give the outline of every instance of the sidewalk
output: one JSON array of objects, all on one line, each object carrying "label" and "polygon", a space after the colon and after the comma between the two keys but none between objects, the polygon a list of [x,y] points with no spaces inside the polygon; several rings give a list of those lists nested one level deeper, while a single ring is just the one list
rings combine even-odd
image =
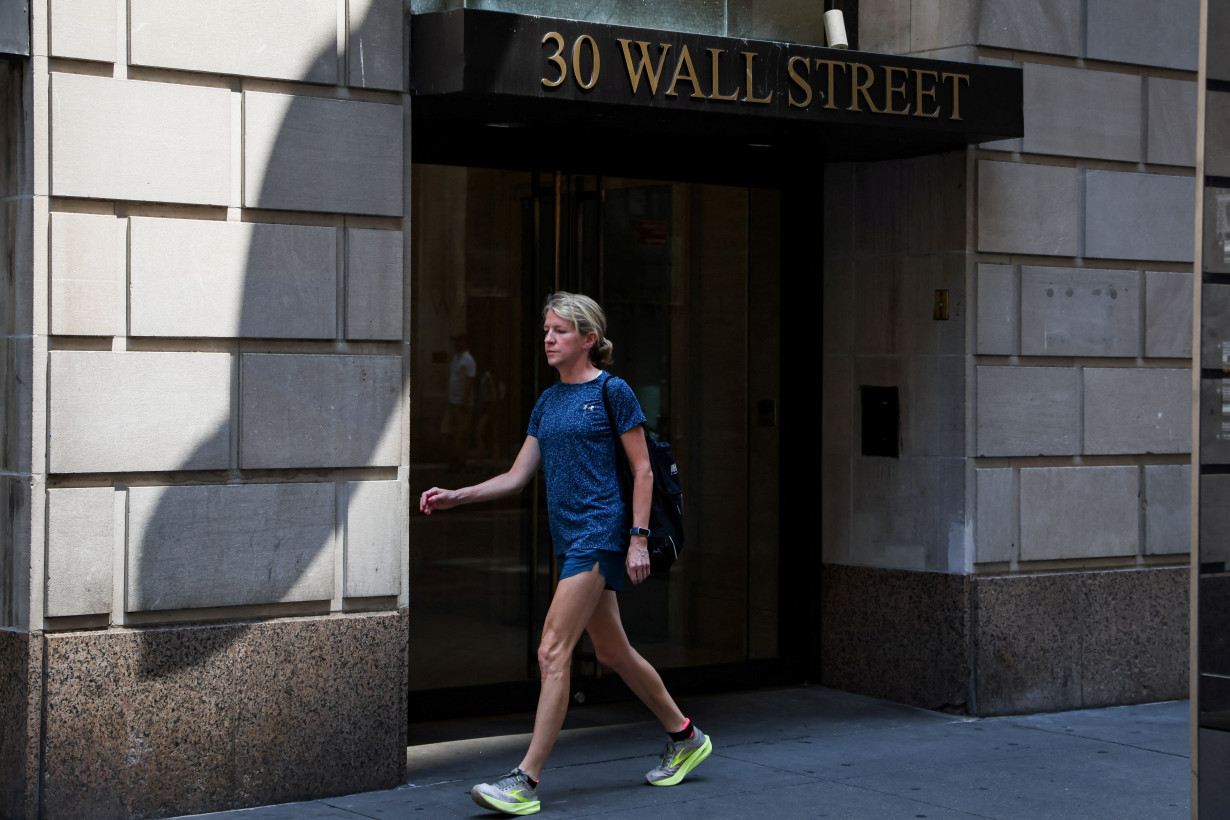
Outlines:
[{"label": "sidewalk", "polygon": [[[817,687],[806,687],[685,699],[680,705],[714,739],[714,754],[678,787],[654,788],[644,783],[643,774],[654,766],[665,737],[639,704],[572,709],[539,788],[543,817],[668,818],[833,818],[837,820],[971,820],[1076,820],[1083,817],[1123,820],[1186,820],[1189,816],[1189,722],[1187,701],[1020,717],[971,719],[917,709]],[[452,722],[415,728],[409,742],[407,784],[394,790],[204,815],[208,820],[360,820],[364,818],[497,818],[472,803],[468,793],[472,783],[494,779],[521,760],[532,715],[491,720]]]}]

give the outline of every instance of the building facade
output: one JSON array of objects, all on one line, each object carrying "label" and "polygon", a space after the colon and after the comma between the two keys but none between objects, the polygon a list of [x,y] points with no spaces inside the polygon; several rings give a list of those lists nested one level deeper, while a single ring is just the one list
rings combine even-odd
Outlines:
[{"label": "building facade", "polygon": [[[958,4],[954,6],[860,3],[860,48],[1019,65],[1024,70],[1024,136],[941,158],[826,168],[825,290],[824,610],[823,679],[839,687],[877,679],[872,692],[936,706],[952,704],[978,714],[1070,708],[1175,697],[1185,693],[1191,436],[1191,321],[1198,2],[1118,5],[1088,2]],[[868,386],[896,387],[900,404],[900,458],[864,457]],[[928,308],[933,290],[948,290],[952,318],[937,323]],[[915,659],[908,675],[890,674],[905,658]],[[868,642],[867,623],[881,624],[885,634]]]},{"label": "building facade", "polygon": [[[977,716],[1186,698],[1191,534],[1192,326],[1200,4],[1097,0],[791,3],[787,0],[699,0],[667,4],[539,2],[0,0],[1,36],[0,227],[3,255],[4,516],[0,549],[0,817],[167,816],[398,785],[416,719],[527,707],[535,693],[534,634],[552,591],[542,493],[427,519],[410,511],[423,488],[474,482],[510,460],[536,394],[551,381],[538,352],[539,304],[558,286],[598,295],[610,315],[618,372],[634,386],[653,428],[672,439],[684,476],[690,532],[683,562],[626,597],[626,628],[679,692],[805,681]],[[574,691],[590,702],[622,694],[582,645],[575,659]],[[851,50],[825,50],[824,5],[844,10]]]}]

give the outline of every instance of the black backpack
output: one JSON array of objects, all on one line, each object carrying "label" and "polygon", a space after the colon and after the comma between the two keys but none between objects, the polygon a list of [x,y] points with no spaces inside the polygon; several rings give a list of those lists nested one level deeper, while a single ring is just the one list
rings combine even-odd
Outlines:
[{"label": "black backpack", "polygon": [[[683,514],[683,498],[678,469],[669,443],[655,438],[642,424],[653,477],[653,487],[649,523],[651,535],[647,538],[652,571],[664,571],[670,568],[682,552],[684,541]],[[626,457],[618,435],[607,397],[607,385],[613,376],[608,376],[602,387],[603,401],[616,447],[616,457],[620,478],[619,485],[625,508],[626,530],[631,526],[631,512],[632,478]]]}]

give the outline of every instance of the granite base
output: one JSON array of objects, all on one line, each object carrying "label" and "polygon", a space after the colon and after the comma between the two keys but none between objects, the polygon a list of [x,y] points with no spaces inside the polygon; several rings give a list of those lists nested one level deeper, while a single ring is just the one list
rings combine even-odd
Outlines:
[{"label": "granite base", "polygon": [[923,707],[987,716],[1089,708],[1186,698],[1188,694],[1188,569],[1183,567],[979,577],[825,564],[822,576],[821,625],[821,683],[836,688]]},{"label": "granite base", "polygon": [[4,820],[33,820],[38,817],[38,731],[40,707],[38,699],[40,694],[38,676],[41,669],[42,637],[11,631],[0,630],[0,817]]},{"label": "granite base", "polygon": [[1009,576],[975,579],[973,584],[975,691],[973,712],[984,716],[1091,708],[1188,698],[1189,569],[1169,568]]},{"label": "granite base", "polygon": [[204,626],[49,634],[45,638],[42,818],[153,818],[302,800],[396,786],[403,781],[406,743],[406,613],[385,613]]},{"label": "granite base", "polygon": [[834,688],[928,708],[965,712],[969,686],[969,655],[968,576],[824,564],[821,576],[821,684]]}]

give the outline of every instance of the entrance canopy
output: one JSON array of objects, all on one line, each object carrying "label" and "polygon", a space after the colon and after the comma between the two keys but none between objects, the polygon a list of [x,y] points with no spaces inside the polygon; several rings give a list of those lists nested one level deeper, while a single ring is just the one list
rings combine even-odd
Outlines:
[{"label": "entrance canopy", "polygon": [[21,0],[0,0],[0,54],[30,56],[30,4]]},{"label": "entrance canopy", "polygon": [[803,165],[832,160],[871,160],[913,156],[1023,135],[1022,72],[1015,68],[886,55],[777,42],[729,38],[467,9],[412,17],[411,76],[415,159],[440,162],[496,161],[509,167],[547,166],[612,170],[612,162],[628,173],[654,168],[725,173],[740,167],[775,175]]}]

